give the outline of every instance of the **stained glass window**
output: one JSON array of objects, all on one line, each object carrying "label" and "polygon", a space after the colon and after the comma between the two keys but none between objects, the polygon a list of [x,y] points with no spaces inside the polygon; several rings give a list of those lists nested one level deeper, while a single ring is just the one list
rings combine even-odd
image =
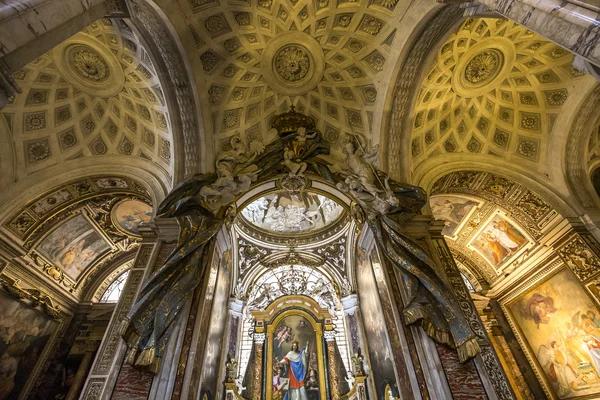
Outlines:
[{"label": "stained glass window", "polygon": [[106,303],[117,303],[120,297],[122,291],[124,287],[129,271],[125,271],[125,272],[118,276],[108,287],[102,296],[99,302]]}]

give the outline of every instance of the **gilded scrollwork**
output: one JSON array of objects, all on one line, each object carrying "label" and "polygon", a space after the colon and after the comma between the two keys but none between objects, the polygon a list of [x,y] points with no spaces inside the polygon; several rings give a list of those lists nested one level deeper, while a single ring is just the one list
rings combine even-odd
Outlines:
[{"label": "gilded scrollwork", "polygon": [[559,251],[560,256],[578,278],[581,281],[585,281],[597,275],[600,270],[600,260],[596,254],[590,249],[579,235],[576,235],[569,240]]},{"label": "gilded scrollwork", "polygon": [[0,279],[0,284],[8,293],[17,298],[31,301],[32,305],[35,307],[39,307],[47,314],[54,319],[58,319],[62,318],[62,311],[60,305],[56,304],[52,297],[40,290],[35,288],[25,288],[20,285],[20,280],[11,278],[3,275]]}]

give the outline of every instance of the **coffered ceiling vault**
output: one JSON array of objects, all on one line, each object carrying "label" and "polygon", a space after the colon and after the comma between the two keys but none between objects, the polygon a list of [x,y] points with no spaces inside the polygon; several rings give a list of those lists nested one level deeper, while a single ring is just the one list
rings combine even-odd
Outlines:
[{"label": "coffered ceiling vault", "polygon": [[9,105],[3,110],[0,125],[12,139],[16,180],[33,173],[77,158],[121,155],[141,158],[151,162],[168,176],[172,176],[171,137],[168,112],[160,83],[148,55],[130,26],[124,20],[104,19],[93,23],[87,28],[29,64],[13,75],[24,92],[12,98]]},{"label": "coffered ceiling vault", "polygon": [[386,92],[381,82],[382,71],[393,66],[388,59],[401,18],[409,6],[395,0],[378,0],[370,2],[322,0],[266,0],[231,2],[178,0],[194,38],[205,81],[203,99],[210,116],[209,124],[216,139],[217,149],[229,137],[239,133],[248,143],[260,137],[260,132],[269,131],[271,116],[289,110],[290,105],[296,105],[296,110],[313,116],[327,139],[336,147],[344,133],[354,133],[370,137],[376,105],[380,103],[379,94]]},{"label": "coffered ceiling vault", "polygon": [[556,118],[583,74],[572,67],[572,54],[511,21],[496,19],[467,19],[446,41],[440,48],[423,81],[414,109],[411,145],[412,169],[417,168],[422,162],[447,153],[465,153],[482,154],[524,163],[529,167],[542,171],[549,139]]}]

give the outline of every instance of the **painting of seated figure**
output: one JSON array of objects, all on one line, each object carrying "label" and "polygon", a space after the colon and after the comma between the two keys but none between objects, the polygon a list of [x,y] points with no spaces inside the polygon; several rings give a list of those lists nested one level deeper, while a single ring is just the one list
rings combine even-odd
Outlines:
[{"label": "painting of seated figure", "polygon": [[578,282],[569,269],[563,268],[541,283],[518,296],[508,304],[509,316],[515,323],[535,362],[535,366],[544,376],[548,389],[559,399],[599,398],[600,394],[600,312],[594,303]]},{"label": "painting of seated figure", "polygon": [[74,217],[60,224],[36,246],[36,251],[62,271],[73,280],[77,280],[82,273],[92,264],[97,260],[107,254],[112,248],[108,241],[103,237],[89,220],[83,214],[79,214]]},{"label": "painting of seated figure", "polygon": [[469,246],[477,252],[497,270],[500,266],[520,252],[529,242],[529,241],[522,229],[515,223],[507,218],[503,212],[497,211],[483,226],[485,227],[479,231],[470,242]]}]

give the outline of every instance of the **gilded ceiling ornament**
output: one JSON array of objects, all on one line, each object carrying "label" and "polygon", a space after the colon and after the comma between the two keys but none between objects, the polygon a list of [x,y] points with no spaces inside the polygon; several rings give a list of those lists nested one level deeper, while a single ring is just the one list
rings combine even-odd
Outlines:
[{"label": "gilded ceiling ornament", "polygon": [[502,60],[502,56],[500,52],[494,49],[488,49],[474,56],[467,64],[465,70],[465,77],[467,81],[473,84],[482,84],[490,80],[497,75],[501,68]]},{"label": "gilded ceiling ornament", "polygon": [[303,47],[296,45],[289,45],[280,50],[275,57],[275,61],[274,66],[276,71],[280,77],[289,82],[297,82],[303,80],[307,75],[310,69],[310,60],[306,51]]},{"label": "gilded ceiling ornament", "polygon": [[85,48],[73,52],[72,61],[76,71],[83,77],[95,81],[102,81],[109,75],[108,66],[99,54],[89,48]]}]

